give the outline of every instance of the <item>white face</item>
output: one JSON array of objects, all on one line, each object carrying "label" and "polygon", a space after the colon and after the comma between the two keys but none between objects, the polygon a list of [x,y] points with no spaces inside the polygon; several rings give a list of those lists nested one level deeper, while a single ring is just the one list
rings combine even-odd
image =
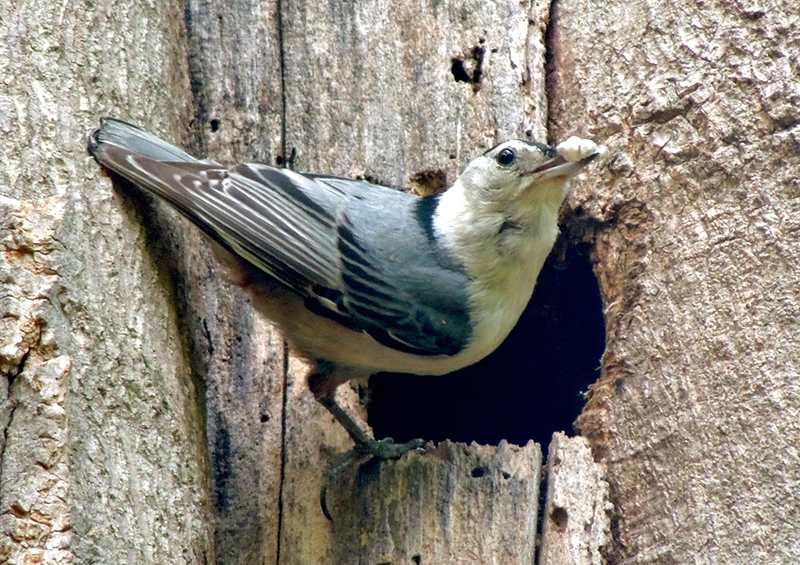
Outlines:
[{"label": "white face", "polygon": [[520,140],[512,140],[494,147],[470,163],[464,173],[472,172],[473,168],[481,177],[484,185],[493,190],[501,189],[523,177],[529,176],[548,161],[558,156],[552,148],[545,145],[533,145]]},{"label": "white face", "polygon": [[535,145],[519,140],[512,140],[499,145],[473,160],[464,171],[460,178],[467,199],[484,205],[492,203],[505,207],[516,201],[520,204],[531,200],[563,198],[564,184],[568,177],[556,178],[542,183],[547,177],[547,165],[560,159],[555,150],[545,145]]},{"label": "white face", "polygon": [[520,203],[538,200],[561,200],[565,196],[568,185],[567,181],[597,156],[602,155],[604,148],[590,141],[573,138],[555,148],[542,144],[530,143],[520,140],[508,141],[493,148],[471,162],[459,177],[468,198],[486,203],[516,201]]},{"label": "white face", "polygon": [[[567,191],[570,178],[601,153],[597,145],[572,141],[556,148],[514,140],[499,145],[473,160],[450,189],[441,195],[433,222],[439,241],[453,252],[465,266],[469,274],[475,281],[475,300],[486,302],[486,311],[494,311],[491,302],[506,303],[506,296],[516,296],[510,315],[515,322],[528,300],[540,268],[551,249],[558,232],[557,223],[558,209]],[[505,325],[487,322],[490,333],[499,327],[511,329]]]}]

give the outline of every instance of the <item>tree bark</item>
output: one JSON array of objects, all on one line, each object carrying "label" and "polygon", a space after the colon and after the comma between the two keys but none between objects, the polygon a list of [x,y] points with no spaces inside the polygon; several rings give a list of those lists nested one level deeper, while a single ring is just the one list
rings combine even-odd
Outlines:
[{"label": "tree bark", "polygon": [[800,339],[799,169],[800,75],[797,64],[800,18],[796,2],[683,1],[591,2],[564,0],[556,4],[553,19],[550,132],[558,137],[584,132],[607,140],[613,155],[601,185],[579,185],[571,202],[587,238],[594,242],[594,262],[606,306],[607,346],[599,380],[578,426],[591,441],[595,457],[606,463],[615,511],[612,563],[794,563],[800,561],[800,470],[796,449],[800,435],[797,343]]},{"label": "tree bark", "polygon": [[605,558],[610,549],[610,516],[612,508],[608,498],[608,485],[604,476],[604,468],[593,461],[588,441],[583,437],[568,438],[562,433],[555,433],[549,448],[546,476],[547,492],[542,525],[542,541],[538,563],[542,565],[599,565],[605,562]]},{"label": "tree bark", "polygon": [[[551,449],[541,562],[578,563],[796,563],[800,557],[798,537],[798,359],[798,134],[800,16],[789,0],[760,5],[728,0],[709,3],[559,0],[549,21],[546,2],[247,2],[138,3],[121,0],[108,7],[30,1],[0,5],[0,233],[0,320],[0,562],[18,563],[439,563],[532,562],[539,467],[538,447],[442,445],[394,462],[350,468],[330,488],[333,524],[324,519],[317,500],[324,470],[351,446],[346,434],[308,394],[300,361],[285,358],[281,339],[220,276],[197,232],[174,214],[127,186],[113,186],[85,154],[86,137],[103,114],[129,119],[204,156],[228,163],[246,159],[354,177],[426,193],[448,186],[468,160],[505,138],[560,141],[573,134],[598,138],[613,150],[602,180],[578,182],[564,211],[570,237],[589,242],[605,306],[608,350],[579,426],[591,445],[593,461],[580,441],[557,437]],[[364,419],[357,387],[341,387],[341,400]],[[605,480],[613,503],[612,544],[606,538]]]},{"label": "tree bark", "polygon": [[0,434],[0,560],[4,563],[199,563],[215,561],[201,383],[192,370],[172,297],[174,287],[166,254],[145,244],[151,234],[142,215],[151,212],[115,190],[86,155],[86,137],[100,114],[113,113],[137,120],[165,135],[180,132],[190,116],[182,13],[175,4],[149,7],[118,3],[112,8],[33,1],[0,5],[0,63],[5,77],[0,88],[1,165],[0,170],[0,271],[2,275]]}]

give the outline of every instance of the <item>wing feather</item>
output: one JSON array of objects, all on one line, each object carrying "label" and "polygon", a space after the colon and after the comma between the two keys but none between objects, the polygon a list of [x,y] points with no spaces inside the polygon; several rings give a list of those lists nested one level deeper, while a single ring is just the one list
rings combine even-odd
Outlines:
[{"label": "wing feather", "polygon": [[[215,163],[199,161],[154,136],[122,122],[108,120],[90,139],[90,151],[102,164],[171,203],[210,236],[299,295],[311,311],[368,334],[388,347],[425,355],[454,355],[467,345],[471,336],[467,294],[468,278],[451,257],[442,260],[442,250],[435,247],[435,240],[415,216],[420,198],[369,183],[321,175],[305,175],[260,164],[243,164],[227,169]],[[436,281],[430,281],[430,264],[438,265]]]}]

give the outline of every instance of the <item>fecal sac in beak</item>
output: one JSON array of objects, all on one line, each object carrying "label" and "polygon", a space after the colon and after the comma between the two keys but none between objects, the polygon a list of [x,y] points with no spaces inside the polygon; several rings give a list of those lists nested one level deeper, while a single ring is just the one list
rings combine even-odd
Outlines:
[{"label": "fecal sac in beak", "polygon": [[585,166],[596,159],[605,159],[609,153],[608,147],[599,145],[592,141],[573,136],[556,147],[557,156],[535,169],[532,173],[539,174],[546,179],[561,176],[570,177],[575,175]]}]

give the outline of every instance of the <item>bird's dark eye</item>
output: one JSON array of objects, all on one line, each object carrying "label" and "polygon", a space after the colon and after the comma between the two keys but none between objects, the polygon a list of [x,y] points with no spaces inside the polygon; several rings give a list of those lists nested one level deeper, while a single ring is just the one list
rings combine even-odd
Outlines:
[{"label": "bird's dark eye", "polygon": [[502,166],[509,166],[515,161],[516,157],[516,151],[512,148],[505,148],[497,154],[496,159],[497,163]]}]

